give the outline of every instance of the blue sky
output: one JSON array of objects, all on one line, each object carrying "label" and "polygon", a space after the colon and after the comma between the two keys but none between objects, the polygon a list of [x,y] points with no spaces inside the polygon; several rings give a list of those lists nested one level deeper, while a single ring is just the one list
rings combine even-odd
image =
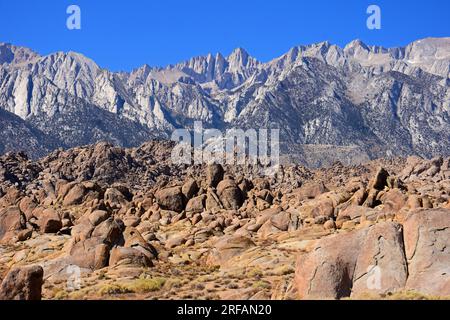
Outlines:
[{"label": "blue sky", "polygon": [[[267,61],[284,53],[294,46],[327,40],[342,46],[354,39],[358,38],[369,44],[378,44],[386,46],[403,46],[416,39],[432,36],[439,37],[450,36],[450,0],[444,0],[273,0],[226,0],[222,1],[208,0],[166,0],[162,1],[146,0],[111,1],[101,0],[56,0],[24,1],[0,0],[0,42],[7,42],[30,47],[43,55],[57,51],[73,51],[80,52],[93,59],[102,67],[114,70],[130,70],[145,63],[154,66],[163,66],[185,60],[193,56],[219,52],[228,55],[235,47],[242,47],[261,61]],[[366,26],[366,9],[371,4],[379,5],[382,11],[382,30],[369,30]],[[70,31],[66,27],[66,9],[71,3],[81,7],[82,29]]]}]

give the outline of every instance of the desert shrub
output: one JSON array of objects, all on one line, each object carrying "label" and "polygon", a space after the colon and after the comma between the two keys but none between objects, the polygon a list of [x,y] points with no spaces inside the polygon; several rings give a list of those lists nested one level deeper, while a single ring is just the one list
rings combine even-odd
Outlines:
[{"label": "desert shrub", "polygon": [[148,292],[157,291],[161,289],[164,285],[166,283],[166,279],[161,277],[155,277],[157,278],[143,279],[138,279],[126,285],[126,287],[129,291],[139,293],[144,293]]},{"label": "desert shrub", "polygon": [[269,283],[265,281],[258,281],[253,284],[254,289],[255,288],[260,289],[269,289],[271,287]]},{"label": "desert shrub", "polygon": [[106,284],[102,286],[99,291],[100,295],[109,295],[120,294],[129,293],[130,291],[126,286],[119,284]]}]

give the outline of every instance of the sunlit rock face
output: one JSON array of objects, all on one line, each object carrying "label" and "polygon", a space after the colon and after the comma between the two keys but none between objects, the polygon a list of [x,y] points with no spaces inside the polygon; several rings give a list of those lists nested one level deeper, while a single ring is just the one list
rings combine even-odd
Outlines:
[{"label": "sunlit rock face", "polygon": [[[40,156],[57,147],[71,147],[106,140],[122,146],[135,146],[154,137],[168,138],[175,128],[191,127],[194,121],[202,121],[204,126],[222,129],[236,127],[244,129],[280,128],[282,154],[301,163],[316,166],[326,165],[338,160],[346,164],[362,162],[372,158],[413,155],[427,157],[450,154],[450,38],[430,38],[416,41],[405,47],[387,48],[366,45],[359,40],[352,41],[344,49],[326,42],[293,48],[287,53],[269,62],[260,62],[240,47],[226,57],[220,54],[212,54],[163,68],[153,68],[146,65],[131,72],[111,72],[101,68],[93,61],[77,53],[56,53],[41,57],[29,49],[0,43],[0,104],[2,125],[0,131],[9,139],[0,141],[0,152],[25,149],[24,140],[31,140],[30,156]],[[17,125],[17,135],[13,130]]]}]

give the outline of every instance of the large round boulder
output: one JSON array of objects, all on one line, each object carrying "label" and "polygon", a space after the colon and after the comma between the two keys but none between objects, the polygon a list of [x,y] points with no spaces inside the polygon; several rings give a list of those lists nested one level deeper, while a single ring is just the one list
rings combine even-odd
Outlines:
[{"label": "large round boulder", "polygon": [[155,194],[157,202],[162,209],[167,210],[173,211],[178,213],[183,211],[185,206],[185,198],[182,192],[181,187],[173,187],[160,190]]}]

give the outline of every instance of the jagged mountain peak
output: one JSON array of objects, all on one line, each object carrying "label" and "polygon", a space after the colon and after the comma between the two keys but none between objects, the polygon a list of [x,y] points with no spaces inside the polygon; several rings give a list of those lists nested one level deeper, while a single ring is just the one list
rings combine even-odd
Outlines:
[{"label": "jagged mountain peak", "polygon": [[366,51],[366,52],[370,51],[370,50],[369,46],[365,44],[362,40],[358,39],[356,39],[348,43],[344,48],[344,52],[346,52],[348,54],[352,55],[358,52],[359,51]]},{"label": "jagged mountain peak", "polygon": [[40,67],[49,68],[59,70],[62,68],[67,70],[62,71],[66,71],[79,73],[79,70],[82,70],[89,74],[93,76],[102,69],[91,59],[80,53],[75,52],[71,51],[67,52],[59,51],[40,58],[37,63]]},{"label": "jagged mountain peak", "polygon": [[[298,154],[302,162],[317,165],[324,153],[314,154],[314,147],[303,148],[302,145],[322,146],[320,150],[329,150],[326,159],[338,160],[365,159],[391,154],[398,155],[417,154],[423,156],[450,153],[449,92],[447,79],[449,74],[448,39],[430,39],[415,41],[406,47],[388,48],[367,45],[360,40],[353,40],[344,49],[327,41],[293,47],[285,55],[263,64],[240,47],[225,57],[219,53],[196,57],[173,66],[155,68],[145,65],[130,72],[115,73],[101,68],[93,61],[81,54],[73,52],[58,52],[29,61],[22,68],[15,65],[0,66],[0,107],[16,115],[40,131],[57,138],[56,145],[67,146],[107,137],[121,143],[125,141],[142,142],[152,134],[170,134],[170,129],[191,126],[193,121],[202,120],[206,126],[224,129],[229,127],[252,128],[280,127],[284,152]],[[127,123],[129,133],[123,125],[119,135],[115,130],[121,123]],[[92,131],[92,138],[80,129]],[[352,151],[363,156],[353,157]]]},{"label": "jagged mountain peak", "polygon": [[241,47],[237,47],[239,48],[235,48],[228,57],[228,59],[246,59],[250,56],[248,52],[243,48]]},{"label": "jagged mountain peak", "polygon": [[24,47],[16,46],[9,43],[4,43],[0,42],[0,65],[5,63],[14,65],[15,64],[19,64],[32,61],[40,57],[38,53],[35,52],[28,48]]},{"label": "jagged mountain peak", "polygon": [[234,49],[231,54],[227,57],[227,60],[229,64],[229,69],[232,71],[238,71],[243,69],[244,68],[249,68],[256,67],[259,63],[256,59],[250,56],[248,52],[244,49],[240,47],[239,47],[235,49]]}]

